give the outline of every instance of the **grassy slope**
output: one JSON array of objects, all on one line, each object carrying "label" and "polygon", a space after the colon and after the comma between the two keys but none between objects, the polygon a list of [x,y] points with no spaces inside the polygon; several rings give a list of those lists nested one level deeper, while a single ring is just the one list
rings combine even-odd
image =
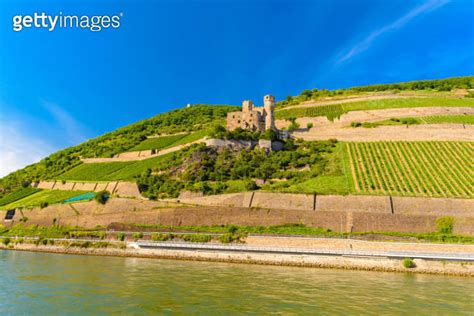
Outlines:
[{"label": "grassy slope", "polygon": [[13,209],[19,207],[25,207],[29,208],[39,206],[42,202],[46,202],[49,204],[54,204],[59,203],[66,199],[79,195],[86,193],[85,191],[71,191],[49,190],[43,190],[33,194],[9,204],[2,206],[1,205],[1,209]]},{"label": "grassy slope", "polygon": [[297,183],[287,186],[283,183],[276,183],[270,186],[265,186],[264,189],[271,191],[277,191],[299,193],[337,194],[341,194],[345,195],[350,193],[354,193],[354,187],[344,143],[339,142],[333,154],[330,155],[329,162],[324,171],[323,174],[301,183]]}]

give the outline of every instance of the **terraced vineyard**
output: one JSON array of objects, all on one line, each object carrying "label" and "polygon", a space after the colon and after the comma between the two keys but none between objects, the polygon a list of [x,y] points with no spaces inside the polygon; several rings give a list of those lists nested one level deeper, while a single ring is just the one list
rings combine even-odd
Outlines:
[{"label": "terraced vineyard", "polygon": [[313,106],[315,107],[298,108],[279,111],[276,111],[275,114],[276,119],[287,119],[291,117],[309,117],[326,116],[330,121],[334,121],[334,119],[339,118],[342,114],[346,113],[341,104],[335,104],[337,105]]},{"label": "terraced vineyard", "polygon": [[133,181],[134,178],[149,169],[157,168],[164,163],[169,163],[175,157],[175,153],[170,153],[145,160],[120,162],[94,163],[87,163],[81,164],[68,171],[56,178],[58,180],[81,181],[102,181],[125,180]]},{"label": "terraced vineyard", "polygon": [[25,207],[30,208],[39,206],[45,202],[49,204],[53,204],[60,203],[69,198],[80,195],[86,193],[85,191],[73,191],[51,190],[43,190],[27,196],[23,198],[1,207],[1,209],[7,210],[12,209],[19,207]]},{"label": "terraced vineyard", "polygon": [[466,142],[367,142],[363,143],[347,143],[347,150],[356,192],[375,194],[387,194],[417,196],[450,197],[457,197],[470,198],[474,197],[473,187],[474,181],[474,170],[472,158],[474,153],[474,144]]},{"label": "terraced vineyard", "polygon": [[159,137],[149,138],[143,141],[139,144],[130,150],[131,151],[138,151],[155,149],[159,150],[167,147],[187,136],[187,134],[180,134],[176,135],[172,135]]},{"label": "terraced vineyard", "polygon": [[0,206],[9,204],[21,199],[22,199],[37,192],[41,190],[37,189],[31,187],[27,187],[13,193],[0,199]]},{"label": "terraced vineyard", "polygon": [[375,100],[357,101],[348,103],[319,106],[316,104],[312,106],[297,108],[278,110],[275,113],[276,119],[287,119],[291,117],[310,117],[325,116],[331,121],[350,111],[373,110],[396,108],[427,107],[474,107],[474,98],[466,98],[462,99],[458,98],[409,98],[403,99],[400,98],[396,99],[387,99]]},{"label": "terraced vineyard", "polygon": [[465,124],[467,124],[474,125],[474,115],[451,115],[449,116],[431,116],[421,117],[420,119],[424,122],[428,124],[452,123]]}]

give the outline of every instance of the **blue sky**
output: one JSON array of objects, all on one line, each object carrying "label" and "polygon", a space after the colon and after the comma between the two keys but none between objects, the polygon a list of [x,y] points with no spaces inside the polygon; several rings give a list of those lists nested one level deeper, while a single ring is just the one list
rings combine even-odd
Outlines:
[{"label": "blue sky", "polygon": [[[468,75],[474,75],[474,0],[432,0],[424,1],[366,0],[283,1],[203,0],[145,1],[141,0],[111,1],[44,1],[0,0],[0,176],[38,160],[50,153],[144,118],[191,103],[240,104],[243,99],[252,99],[259,105],[264,94],[271,93],[278,99],[297,94],[307,88],[337,88],[349,86]],[[16,15],[31,15],[35,12],[56,15],[60,12],[72,15],[122,15],[120,28],[93,32],[81,29],[57,29],[51,32],[41,29],[25,29],[20,32],[13,32],[12,18]]]}]

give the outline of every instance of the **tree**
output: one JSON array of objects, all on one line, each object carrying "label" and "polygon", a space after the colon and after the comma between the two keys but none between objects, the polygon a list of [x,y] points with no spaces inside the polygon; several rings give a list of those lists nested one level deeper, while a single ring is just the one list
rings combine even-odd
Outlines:
[{"label": "tree", "polygon": [[104,191],[100,191],[95,195],[94,199],[99,203],[102,204],[106,204],[110,196],[110,193],[108,191],[102,190]]}]

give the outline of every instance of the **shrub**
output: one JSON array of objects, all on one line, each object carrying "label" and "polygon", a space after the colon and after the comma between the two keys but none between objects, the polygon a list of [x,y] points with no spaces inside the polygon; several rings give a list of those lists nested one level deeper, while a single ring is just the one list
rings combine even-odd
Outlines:
[{"label": "shrub", "polygon": [[122,241],[126,240],[125,239],[125,233],[118,233],[117,236],[117,240]]},{"label": "shrub", "polygon": [[443,234],[452,234],[453,232],[454,222],[454,218],[449,216],[444,216],[446,217],[441,217],[436,220],[436,222],[437,232]]},{"label": "shrub", "polygon": [[195,234],[192,234],[188,235],[184,235],[181,237],[184,241],[191,242],[200,242],[204,243],[208,242],[212,240],[212,236],[211,235]]},{"label": "shrub", "polygon": [[102,204],[106,204],[110,196],[110,194],[109,192],[104,190],[97,193],[94,198],[98,203]]},{"label": "shrub", "polygon": [[136,241],[143,238],[143,233],[141,232],[136,232],[138,233],[134,233],[133,236],[133,237],[135,240]]},{"label": "shrub", "polygon": [[353,127],[358,127],[362,126],[362,123],[360,122],[352,122],[350,126]]},{"label": "shrub", "polygon": [[234,225],[230,225],[228,229],[228,232],[231,234],[235,234],[237,232],[238,228],[238,227]]},{"label": "shrub", "polygon": [[262,139],[274,141],[277,140],[278,136],[276,131],[272,129],[269,129],[264,132],[260,134],[259,139]]},{"label": "shrub", "polygon": [[97,234],[98,235],[98,239],[99,238],[102,240],[106,238],[106,232],[102,231]]},{"label": "shrub", "polygon": [[290,132],[294,132],[296,130],[300,127],[299,123],[296,122],[292,122],[288,128],[289,133]]},{"label": "shrub", "polygon": [[239,238],[234,236],[236,235],[232,234],[224,234],[219,237],[219,241],[222,243],[230,243]]},{"label": "shrub", "polygon": [[81,244],[80,245],[81,248],[89,248],[92,244],[91,242],[87,241],[86,241]]},{"label": "shrub", "polygon": [[158,233],[155,233],[151,234],[151,240],[156,241],[165,241],[173,239],[175,237],[171,234],[164,234]]},{"label": "shrub", "polygon": [[414,268],[416,266],[413,260],[414,259],[409,258],[405,258],[403,261],[403,266],[408,269],[410,268]]},{"label": "shrub", "polygon": [[48,207],[49,203],[48,205],[48,202],[44,201],[40,203],[40,208],[44,208]]},{"label": "shrub", "polygon": [[400,120],[402,124],[403,124],[409,125],[418,124],[418,120],[415,118],[405,118]]},{"label": "shrub", "polygon": [[10,238],[3,238],[2,241],[2,243],[6,246],[11,242]]},{"label": "shrub", "polygon": [[314,126],[312,122],[308,122],[310,123],[307,123],[307,129],[310,129]]},{"label": "shrub", "polygon": [[256,183],[256,182],[252,180],[247,180],[245,184],[246,190],[252,191],[253,190],[258,190],[259,188],[259,187]]}]

